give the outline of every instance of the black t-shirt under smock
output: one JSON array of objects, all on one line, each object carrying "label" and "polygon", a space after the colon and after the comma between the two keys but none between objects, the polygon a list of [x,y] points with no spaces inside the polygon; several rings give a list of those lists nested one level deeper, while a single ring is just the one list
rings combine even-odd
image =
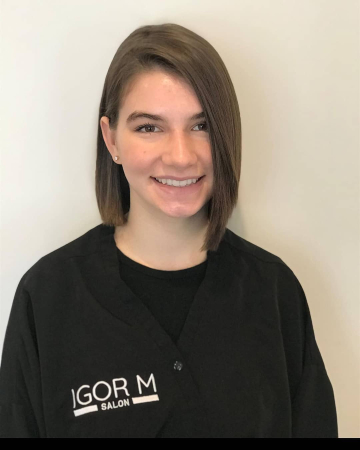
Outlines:
[{"label": "black t-shirt under smock", "polygon": [[117,252],[119,263],[120,276],[131,290],[145,305],[154,317],[171,337],[175,344],[179,337],[189,310],[195,295],[205,275],[207,263],[207,260],[195,266],[180,270],[173,270],[167,271],[150,268],[135,261],[124,254],[121,250],[117,248]]}]

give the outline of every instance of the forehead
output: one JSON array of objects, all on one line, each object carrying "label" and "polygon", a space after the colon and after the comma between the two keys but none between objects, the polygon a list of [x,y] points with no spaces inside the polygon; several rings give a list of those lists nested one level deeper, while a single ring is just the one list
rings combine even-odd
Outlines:
[{"label": "forehead", "polygon": [[151,87],[154,89],[187,89],[191,88],[187,82],[179,76],[164,71],[158,70],[153,70],[148,72],[142,73],[134,77],[130,84],[129,93],[134,90],[138,90],[140,89],[145,90]]},{"label": "forehead", "polygon": [[160,71],[153,71],[138,75],[130,83],[123,100],[122,105],[122,109],[127,113],[132,112],[128,110],[143,110],[146,108],[154,108],[153,112],[161,114],[161,110],[165,115],[165,109],[186,109],[187,111],[200,110],[201,107],[197,97],[191,85],[178,76]]}]

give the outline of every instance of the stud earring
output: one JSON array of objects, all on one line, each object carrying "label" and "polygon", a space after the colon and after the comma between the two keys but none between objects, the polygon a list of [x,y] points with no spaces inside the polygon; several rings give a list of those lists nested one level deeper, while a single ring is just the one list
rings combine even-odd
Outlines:
[{"label": "stud earring", "polygon": [[115,156],[115,160],[119,159],[117,158],[119,157]]}]

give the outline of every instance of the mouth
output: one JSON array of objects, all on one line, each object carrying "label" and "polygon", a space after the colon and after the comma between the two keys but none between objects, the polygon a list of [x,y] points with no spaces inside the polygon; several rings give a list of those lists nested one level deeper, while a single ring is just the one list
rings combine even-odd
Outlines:
[{"label": "mouth", "polygon": [[183,198],[183,196],[194,195],[202,190],[203,182],[204,175],[198,179],[195,183],[191,183],[185,186],[176,186],[164,184],[158,181],[153,177],[151,177],[156,185],[156,189],[164,195],[171,196],[170,198]]},{"label": "mouth", "polygon": [[[189,183],[191,184],[187,186],[189,186],[193,184],[197,184],[201,179],[205,177],[205,175],[200,177],[199,177],[195,183]],[[163,185],[167,185],[165,184],[164,184],[159,181],[155,178],[153,177],[149,177],[151,178],[158,183]],[[167,186],[169,186],[168,184]]]}]

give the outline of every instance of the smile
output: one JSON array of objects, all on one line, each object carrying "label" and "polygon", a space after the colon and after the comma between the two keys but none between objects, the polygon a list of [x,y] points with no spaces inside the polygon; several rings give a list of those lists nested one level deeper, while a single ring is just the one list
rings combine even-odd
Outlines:
[{"label": "smile", "polygon": [[176,186],[172,185],[164,184],[156,180],[155,178],[151,177],[156,186],[158,187],[161,192],[172,194],[191,194],[196,192],[201,189],[202,184],[203,185],[205,176],[203,176],[198,179],[195,183],[191,183],[184,186]]}]

